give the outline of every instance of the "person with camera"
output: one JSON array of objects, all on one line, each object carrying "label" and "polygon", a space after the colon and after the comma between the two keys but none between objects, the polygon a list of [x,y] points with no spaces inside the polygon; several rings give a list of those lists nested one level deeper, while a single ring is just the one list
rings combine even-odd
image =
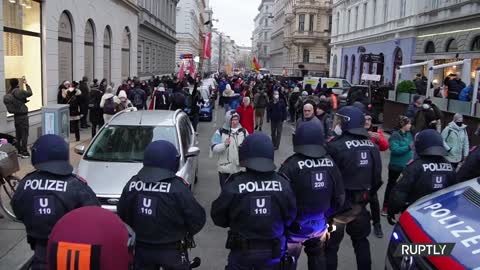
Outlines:
[{"label": "person with camera", "polygon": [[31,88],[24,77],[21,84],[25,86],[26,90],[21,89],[19,84],[19,80],[15,78],[10,80],[10,88],[7,93],[4,97],[4,103],[8,112],[14,115],[14,121],[16,136],[17,143],[16,147],[18,151],[19,156],[23,158],[28,158],[31,156],[28,152],[27,147],[29,132],[29,125],[28,108],[26,104],[30,101],[26,99],[33,95]]}]

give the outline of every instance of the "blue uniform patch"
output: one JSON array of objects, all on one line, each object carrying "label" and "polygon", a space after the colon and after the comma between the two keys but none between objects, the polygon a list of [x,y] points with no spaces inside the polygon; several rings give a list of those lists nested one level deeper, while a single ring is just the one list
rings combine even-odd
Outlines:
[{"label": "blue uniform patch", "polygon": [[138,197],[138,202],[137,213],[140,215],[150,217],[156,217],[157,202],[157,198],[148,196],[140,195]]},{"label": "blue uniform patch", "polygon": [[311,178],[312,190],[323,190],[328,188],[328,175],[327,171],[312,171],[311,174]]},{"label": "blue uniform patch", "polygon": [[357,166],[360,167],[369,167],[371,163],[370,160],[370,155],[368,150],[360,150],[356,152],[357,158]]},{"label": "blue uniform patch", "polygon": [[250,202],[250,215],[253,216],[270,216],[271,214],[271,197],[269,196],[259,196],[257,197],[251,197]]},{"label": "blue uniform patch", "polygon": [[432,188],[435,189],[444,189],[442,188],[446,187],[446,176],[444,175],[435,174],[433,175],[432,176]]},{"label": "blue uniform patch", "polygon": [[50,195],[46,195],[44,196],[35,196],[33,199],[34,205],[33,210],[34,208],[34,215],[37,216],[46,216],[55,215],[55,201],[54,196]]}]

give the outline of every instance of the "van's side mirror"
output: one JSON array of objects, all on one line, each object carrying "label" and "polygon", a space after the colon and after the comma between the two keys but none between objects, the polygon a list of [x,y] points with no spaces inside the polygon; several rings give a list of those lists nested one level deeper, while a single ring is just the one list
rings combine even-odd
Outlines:
[{"label": "van's side mirror", "polygon": [[85,145],[77,145],[76,147],[75,145],[74,151],[76,154],[83,155],[85,151],[85,147],[86,149]]},{"label": "van's side mirror", "polygon": [[186,158],[194,157],[198,156],[200,152],[200,148],[195,146],[193,146],[189,148],[187,154],[186,153]]}]

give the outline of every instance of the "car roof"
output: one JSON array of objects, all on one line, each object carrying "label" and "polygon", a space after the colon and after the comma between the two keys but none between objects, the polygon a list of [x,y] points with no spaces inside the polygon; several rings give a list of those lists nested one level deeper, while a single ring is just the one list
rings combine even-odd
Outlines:
[{"label": "car roof", "polygon": [[178,111],[155,110],[142,110],[138,111],[125,111],[118,114],[113,117],[107,125],[124,126],[175,126],[175,119],[178,114],[182,112]]}]

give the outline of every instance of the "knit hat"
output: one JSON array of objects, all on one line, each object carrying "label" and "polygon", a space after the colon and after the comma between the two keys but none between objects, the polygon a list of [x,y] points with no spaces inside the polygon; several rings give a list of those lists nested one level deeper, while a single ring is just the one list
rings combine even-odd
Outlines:
[{"label": "knit hat", "polygon": [[411,121],[408,117],[401,115],[399,118],[399,127],[402,128],[408,124],[412,122]]},{"label": "knit hat", "polygon": [[123,90],[121,90],[118,95],[119,98],[122,99],[120,98],[125,98],[126,100],[127,96],[127,95],[125,91]]},{"label": "knit hat", "polygon": [[457,123],[458,122],[463,122],[463,115],[462,115],[458,113],[456,113],[453,118],[453,122]]}]

